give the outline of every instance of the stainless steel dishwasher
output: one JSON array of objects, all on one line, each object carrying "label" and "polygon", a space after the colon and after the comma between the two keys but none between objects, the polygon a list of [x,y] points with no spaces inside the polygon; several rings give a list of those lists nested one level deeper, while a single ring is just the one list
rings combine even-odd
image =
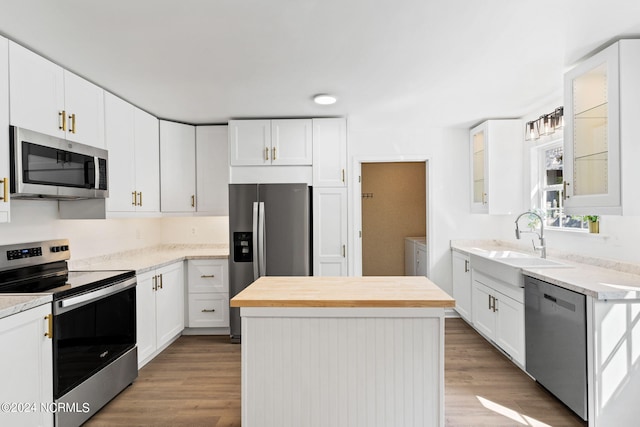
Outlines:
[{"label": "stainless steel dishwasher", "polygon": [[583,419],[587,421],[587,385],[586,296],[525,275],[525,315],[526,371],[535,378],[537,382],[554,395]]}]

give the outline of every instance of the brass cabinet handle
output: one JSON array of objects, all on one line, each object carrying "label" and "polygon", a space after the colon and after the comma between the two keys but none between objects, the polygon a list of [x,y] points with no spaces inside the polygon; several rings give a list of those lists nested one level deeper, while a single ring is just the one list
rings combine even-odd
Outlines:
[{"label": "brass cabinet handle", "polygon": [[269,160],[269,148],[267,147],[265,147],[265,160]]},{"label": "brass cabinet handle", "polygon": [[273,147],[272,150],[272,160],[276,160],[276,147]]},{"label": "brass cabinet handle", "polygon": [[136,206],[137,204],[137,194],[134,190],[134,192],[132,192],[132,206]]},{"label": "brass cabinet handle", "polygon": [[346,257],[346,245],[342,245],[342,254],[343,258]]},{"label": "brass cabinet handle", "polygon": [[465,260],[464,269],[464,273],[469,272],[469,260]]},{"label": "brass cabinet handle", "polygon": [[195,195],[192,195],[191,198],[191,207],[195,207]]},{"label": "brass cabinet handle", "polygon": [[60,124],[59,122],[59,129],[63,131],[64,132],[66,132],[67,128],[66,127],[66,112],[67,111],[63,110],[59,113]]},{"label": "brass cabinet handle", "polygon": [[491,301],[491,297],[492,299],[491,295],[488,295],[488,309],[491,310],[492,308]]},{"label": "brass cabinet handle", "polygon": [[345,180],[345,169],[343,169],[345,168],[341,169],[341,179],[344,184]]},{"label": "brass cabinet handle", "polygon": [[483,205],[487,203],[487,193],[483,192],[482,195],[482,203]]},{"label": "brass cabinet handle", "polygon": [[142,199],[143,201],[142,196],[142,192],[139,192],[138,195],[139,195],[139,199],[138,206],[142,206],[142,202],[143,204]]},{"label": "brass cabinet handle", "polygon": [[158,290],[157,285],[157,277],[158,277],[157,275],[152,277],[152,288],[155,292],[156,291]]},{"label": "brass cabinet handle", "polygon": [[69,116],[70,122],[70,132],[74,134],[76,133],[76,117],[75,113],[73,113]]},{"label": "brass cabinet handle", "polygon": [[567,194],[567,187],[571,184],[566,181],[563,181],[563,200],[565,200],[569,198],[569,196]]},{"label": "brass cabinet handle", "polygon": [[498,311],[498,309],[496,304],[498,300],[494,297],[493,298],[493,311],[496,312]]},{"label": "brass cabinet handle", "polygon": [[160,274],[159,277],[159,288],[162,289],[163,287],[163,274]]},{"label": "brass cabinet handle", "polygon": [[0,200],[3,200],[6,204],[9,200],[9,179],[6,177],[0,180],[3,184],[3,193],[2,191],[3,196],[1,198],[0,196]]},{"label": "brass cabinet handle", "polygon": [[49,338],[50,339],[54,338],[53,337],[53,314],[49,314],[43,318],[48,322],[47,328],[47,332],[44,333],[44,336]]},{"label": "brass cabinet handle", "polygon": [[201,278],[213,278],[216,276],[212,274],[213,275],[201,275]]},{"label": "brass cabinet handle", "polygon": [[205,313],[210,312],[215,312],[215,309],[202,309],[201,312]]}]

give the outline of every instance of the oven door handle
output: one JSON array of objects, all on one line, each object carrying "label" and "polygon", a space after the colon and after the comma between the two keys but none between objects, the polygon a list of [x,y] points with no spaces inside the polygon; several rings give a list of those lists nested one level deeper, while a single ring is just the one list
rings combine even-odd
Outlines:
[{"label": "oven door handle", "polygon": [[132,287],[136,286],[137,282],[135,277],[123,281],[100,289],[95,291],[80,295],[61,300],[57,302],[56,310],[54,314],[60,314],[106,297]]}]

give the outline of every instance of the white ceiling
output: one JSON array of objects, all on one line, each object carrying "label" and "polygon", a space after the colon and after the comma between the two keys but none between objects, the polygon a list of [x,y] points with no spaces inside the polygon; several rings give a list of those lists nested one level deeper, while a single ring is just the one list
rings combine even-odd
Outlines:
[{"label": "white ceiling", "polygon": [[[425,126],[467,127],[486,118],[519,117],[562,96],[562,74],[581,58],[615,38],[640,36],[640,0],[625,0],[289,0],[0,0],[0,33],[28,47],[161,118],[190,123],[223,123],[232,118],[324,116],[342,115],[376,121],[410,120]],[[313,94],[327,92],[340,98],[334,106],[316,106],[310,101]]]}]

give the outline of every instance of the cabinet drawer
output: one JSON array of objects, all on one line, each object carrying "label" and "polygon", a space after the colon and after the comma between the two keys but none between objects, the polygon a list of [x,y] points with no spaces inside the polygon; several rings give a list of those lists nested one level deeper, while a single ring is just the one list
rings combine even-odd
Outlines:
[{"label": "cabinet drawer", "polygon": [[189,312],[188,327],[229,327],[229,301],[228,294],[189,294]]},{"label": "cabinet drawer", "polygon": [[190,260],[188,266],[188,287],[189,293],[206,293],[217,292],[228,293],[228,284],[227,273],[228,267],[227,260]]}]

